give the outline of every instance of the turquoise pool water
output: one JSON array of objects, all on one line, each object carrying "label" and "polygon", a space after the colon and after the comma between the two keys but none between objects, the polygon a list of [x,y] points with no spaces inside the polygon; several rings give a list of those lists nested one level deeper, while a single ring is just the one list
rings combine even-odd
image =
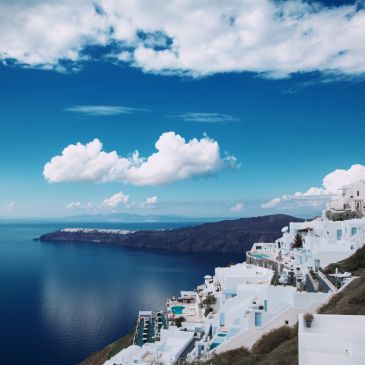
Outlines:
[{"label": "turquoise pool water", "polygon": [[254,253],[250,254],[254,257],[261,259],[265,259],[270,257],[269,256],[265,254]]},{"label": "turquoise pool water", "polygon": [[185,307],[186,306],[173,306],[172,308],[172,312],[176,315],[180,315],[183,314]]},{"label": "turquoise pool water", "polygon": [[215,348],[222,343],[225,339],[227,335],[225,332],[219,332],[214,338],[211,344],[210,345],[210,350],[214,349]]}]

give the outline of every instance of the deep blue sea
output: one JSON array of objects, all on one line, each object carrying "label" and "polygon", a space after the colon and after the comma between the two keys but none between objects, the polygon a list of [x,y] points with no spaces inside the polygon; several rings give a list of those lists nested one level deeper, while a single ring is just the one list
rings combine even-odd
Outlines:
[{"label": "deep blue sea", "polygon": [[72,365],[82,360],[88,355],[108,344],[132,329],[138,310],[144,310],[164,308],[166,298],[178,294],[180,290],[191,289],[202,282],[205,274],[212,274],[215,266],[224,266],[232,262],[242,261],[245,255],[194,254],[169,253],[124,249],[107,245],[41,242],[32,240],[41,234],[65,227],[81,227],[136,229],[155,229],[179,227],[192,224],[175,223],[101,224],[90,223],[86,224],[34,223],[1,223],[0,231],[0,365]]}]

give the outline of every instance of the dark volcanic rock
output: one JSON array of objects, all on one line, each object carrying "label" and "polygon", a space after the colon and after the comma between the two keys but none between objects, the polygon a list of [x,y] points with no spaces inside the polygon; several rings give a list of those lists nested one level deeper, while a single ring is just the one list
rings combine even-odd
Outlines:
[{"label": "dark volcanic rock", "polygon": [[271,242],[280,237],[282,228],[292,222],[299,222],[304,220],[287,215],[279,214],[273,215],[229,220],[170,230],[143,230],[124,234],[120,234],[113,232],[101,232],[97,230],[84,232],[80,231],[75,232],[59,231],[42,235],[39,240],[46,241],[66,241],[93,242],[113,244],[124,247],[186,252],[217,252],[238,253],[243,251],[249,249],[254,242]]}]

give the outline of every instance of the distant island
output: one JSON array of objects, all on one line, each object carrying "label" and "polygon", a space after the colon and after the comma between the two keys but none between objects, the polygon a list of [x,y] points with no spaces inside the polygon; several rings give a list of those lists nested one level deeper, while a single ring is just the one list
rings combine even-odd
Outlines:
[{"label": "distant island", "polygon": [[111,244],[127,248],[160,250],[178,252],[212,252],[239,253],[251,247],[253,242],[270,242],[280,237],[282,228],[292,222],[303,222],[303,219],[281,214],[271,215],[222,221],[202,224],[183,228],[164,230],[144,230],[134,231],[99,229],[86,229],[82,228],[76,229],[71,229],[67,228],[42,235],[38,240],[45,241],[65,241],[84,242],[106,244]]}]

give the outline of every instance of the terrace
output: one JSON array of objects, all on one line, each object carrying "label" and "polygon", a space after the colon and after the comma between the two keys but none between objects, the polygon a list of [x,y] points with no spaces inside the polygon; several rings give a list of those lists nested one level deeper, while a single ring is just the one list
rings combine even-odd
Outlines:
[{"label": "terrace", "polygon": [[168,323],[165,312],[157,311],[154,312],[150,311],[140,311],[139,314],[135,331],[133,343],[138,346],[142,347],[146,343],[153,343],[159,340],[160,334],[162,328],[167,329],[168,327]]}]

